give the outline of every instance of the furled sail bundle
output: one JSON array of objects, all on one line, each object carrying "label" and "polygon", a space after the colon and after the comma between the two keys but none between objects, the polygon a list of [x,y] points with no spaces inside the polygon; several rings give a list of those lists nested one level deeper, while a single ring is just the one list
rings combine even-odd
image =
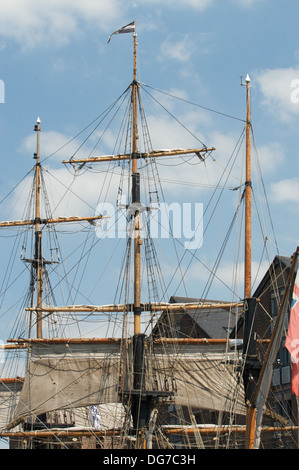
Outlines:
[{"label": "furled sail bundle", "polygon": [[120,351],[119,344],[77,344],[32,344],[31,358],[18,404],[16,408],[14,418],[9,429],[33,414],[35,416],[54,410],[75,408],[102,403],[113,403],[118,401],[118,388]]},{"label": "furled sail bundle", "polygon": [[23,382],[19,377],[15,379],[8,379],[0,381],[0,428],[1,430],[5,429],[6,425],[12,418],[14,414],[16,405],[18,403],[19,399],[20,392],[22,388]]},{"label": "furled sail bundle", "polygon": [[[8,427],[10,429],[31,416],[37,416],[54,410],[71,409],[106,403],[120,403],[124,392],[129,394],[133,387],[133,351],[131,346],[123,355],[121,340],[110,340],[102,342],[47,344],[41,342],[32,344],[31,358],[14,416]],[[244,395],[238,373],[228,361],[235,359],[234,352],[226,353],[218,348],[214,352],[206,346],[187,345],[175,351],[172,346],[155,345],[152,353],[145,354],[145,385],[147,390],[156,391],[170,391],[169,398],[174,404],[214,410],[231,411],[240,414],[245,414]],[[120,378],[125,369],[124,383]]]}]

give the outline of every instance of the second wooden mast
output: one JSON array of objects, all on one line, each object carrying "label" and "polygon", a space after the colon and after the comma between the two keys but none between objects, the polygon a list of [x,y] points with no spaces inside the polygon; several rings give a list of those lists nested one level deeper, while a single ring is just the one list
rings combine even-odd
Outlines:
[{"label": "second wooden mast", "polygon": [[42,233],[40,224],[41,218],[41,209],[40,205],[41,197],[41,179],[40,156],[40,120],[38,116],[37,123],[34,128],[37,133],[37,152],[35,155],[36,160],[35,183],[35,217],[34,221],[35,231],[35,250],[34,257],[36,273],[36,284],[37,288],[36,299],[36,318],[37,338],[42,338],[43,335],[42,330],[42,312],[38,309],[42,308],[43,277],[43,272],[42,239]]},{"label": "second wooden mast", "polygon": [[[35,322],[36,328],[36,337],[41,340],[44,335],[43,320],[44,312],[43,285],[45,266],[56,262],[45,260],[43,254],[43,241],[42,236],[44,227],[51,224],[71,222],[87,221],[91,223],[95,220],[102,219],[103,215],[96,215],[89,217],[49,217],[45,218],[42,209],[42,167],[40,159],[40,144],[41,122],[38,116],[34,129],[37,134],[36,153],[33,154],[36,161],[34,179],[34,207],[32,219],[23,220],[3,221],[0,222],[0,228],[32,226],[34,233],[34,245],[33,256],[30,258],[21,258],[26,262],[31,264],[32,281],[31,284],[32,293],[31,306],[30,310],[36,313],[36,318]],[[30,320],[29,335],[31,337],[31,318]],[[34,290],[36,292],[35,303],[33,298]]]},{"label": "second wooden mast", "polygon": [[138,448],[142,447],[142,434],[148,423],[151,410],[151,395],[145,391],[145,362],[144,358],[145,348],[145,335],[141,333],[141,271],[141,250],[142,240],[140,234],[140,224],[141,220],[140,205],[140,176],[137,165],[138,157],[138,108],[137,55],[137,35],[134,31],[133,38],[134,42],[133,61],[132,103],[133,118],[132,127],[132,201],[131,207],[134,219],[133,241],[134,245],[134,298],[133,311],[134,317],[133,356],[134,365],[133,374],[133,390],[130,391],[129,396],[131,403],[134,431],[135,429],[137,439],[136,446]]},{"label": "second wooden mast", "polygon": [[245,242],[244,273],[244,290],[245,312],[245,325],[243,343],[243,352],[245,361],[244,370],[244,375],[245,397],[247,409],[246,420],[246,426],[245,447],[248,449],[253,449],[256,430],[256,406],[254,396],[257,382],[260,372],[260,364],[257,357],[257,350],[255,329],[256,319],[256,299],[252,297],[252,237],[252,190],[251,167],[251,118],[250,95],[250,79],[248,75],[246,77],[246,164],[245,187]]},{"label": "second wooden mast", "polygon": [[251,245],[252,217],[252,192],[251,169],[251,120],[250,97],[250,79],[247,74],[246,81],[246,100],[247,104],[246,121],[246,169],[245,192],[245,261],[244,284],[244,298],[251,298],[251,263],[252,265],[251,256]]},{"label": "second wooden mast", "polygon": [[138,204],[140,204],[140,175],[138,172],[137,162],[138,146],[138,121],[137,98],[138,91],[137,72],[137,35],[135,31],[133,36],[134,40],[133,69],[132,96],[133,120],[132,151],[132,205],[135,211],[134,220],[134,231],[133,235],[134,243],[134,335],[140,334],[141,296],[141,282],[140,277],[141,255],[141,249],[142,241],[140,235],[140,212],[138,209]]}]

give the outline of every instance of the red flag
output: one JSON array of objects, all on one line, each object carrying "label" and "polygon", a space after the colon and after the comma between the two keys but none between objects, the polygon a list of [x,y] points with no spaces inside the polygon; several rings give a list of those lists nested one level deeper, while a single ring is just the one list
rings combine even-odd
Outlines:
[{"label": "red flag", "polygon": [[299,398],[299,269],[297,273],[294,286],[292,303],[289,322],[288,331],[285,343],[285,347],[287,348],[291,355],[292,367],[292,384],[291,382],[292,392]]}]

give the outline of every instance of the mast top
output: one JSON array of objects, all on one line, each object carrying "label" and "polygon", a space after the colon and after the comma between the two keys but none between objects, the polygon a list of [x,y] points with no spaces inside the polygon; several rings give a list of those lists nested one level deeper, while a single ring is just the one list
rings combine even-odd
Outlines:
[{"label": "mast top", "polygon": [[246,76],[245,82],[246,80],[246,83],[250,83],[251,80],[248,74]]},{"label": "mast top", "polygon": [[39,131],[41,130],[40,125],[41,121],[39,117],[38,115],[35,126],[34,127],[34,131]]}]

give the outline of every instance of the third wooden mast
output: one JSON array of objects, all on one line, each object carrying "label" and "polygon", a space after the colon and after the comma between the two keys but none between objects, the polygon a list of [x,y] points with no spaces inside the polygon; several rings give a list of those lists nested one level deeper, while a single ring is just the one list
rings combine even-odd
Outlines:
[{"label": "third wooden mast", "polygon": [[136,434],[136,448],[142,448],[144,441],[142,436],[148,422],[151,407],[150,400],[145,391],[144,349],[145,335],[141,333],[141,323],[140,319],[141,315],[141,250],[142,240],[140,234],[140,203],[140,176],[137,165],[138,157],[138,93],[137,70],[137,33],[134,31],[133,38],[134,42],[133,59],[132,105],[133,118],[132,127],[132,201],[131,207],[134,220],[133,240],[134,246],[134,302],[133,306],[134,322],[134,330],[133,343],[134,355],[133,390],[131,391],[132,409],[133,423]]},{"label": "third wooden mast", "polygon": [[251,298],[252,292],[251,280],[252,260],[252,191],[251,168],[251,118],[250,95],[250,78],[248,74],[246,77],[246,154],[245,199],[245,250],[244,283],[245,317],[244,345],[245,361],[245,393],[247,410],[246,419],[246,429],[245,446],[248,450],[253,448],[255,436],[256,407],[253,398],[253,392],[259,370],[256,351],[255,330],[254,323],[255,325],[256,299]]},{"label": "third wooden mast", "polygon": [[251,298],[251,266],[252,262],[251,257],[251,242],[252,220],[251,210],[252,202],[252,192],[251,169],[251,121],[250,98],[250,79],[247,74],[246,81],[246,100],[247,104],[246,127],[246,170],[245,193],[245,262],[244,285],[244,298]]},{"label": "third wooden mast", "polygon": [[37,317],[36,321],[37,325],[37,338],[42,338],[42,313],[40,310],[42,306],[43,278],[43,273],[42,240],[42,233],[40,225],[41,217],[40,207],[41,193],[41,181],[40,150],[40,134],[41,130],[40,125],[40,119],[38,118],[34,129],[37,133],[37,152],[35,156],[36,160],[35,185],[35,217],[34,221],[35,229],[35,252],[34,257],[36,269],[36,282],[37,286],[36,299]]},{"label": "third wooden mast", "polygon": [[132,205],[135,211],[134,220],[134,231],[133,235],[134,245],[134,335],[140,335],[140,316],[141,312],[140,307],[141,300],[140,295],[140,277],[141,255],[141,247],[142,241],[140,237],[140,212],[138,209],[138,204],[140,204],[140,175],[138,172],[137,164],[138,156],[137,158],[138,148],[138,122],[137,99],[138,90],[137,73],[137,35],[135,31],[133,36],[134,42],[133,67],[132,97],[133,119],[132,151]]}]

